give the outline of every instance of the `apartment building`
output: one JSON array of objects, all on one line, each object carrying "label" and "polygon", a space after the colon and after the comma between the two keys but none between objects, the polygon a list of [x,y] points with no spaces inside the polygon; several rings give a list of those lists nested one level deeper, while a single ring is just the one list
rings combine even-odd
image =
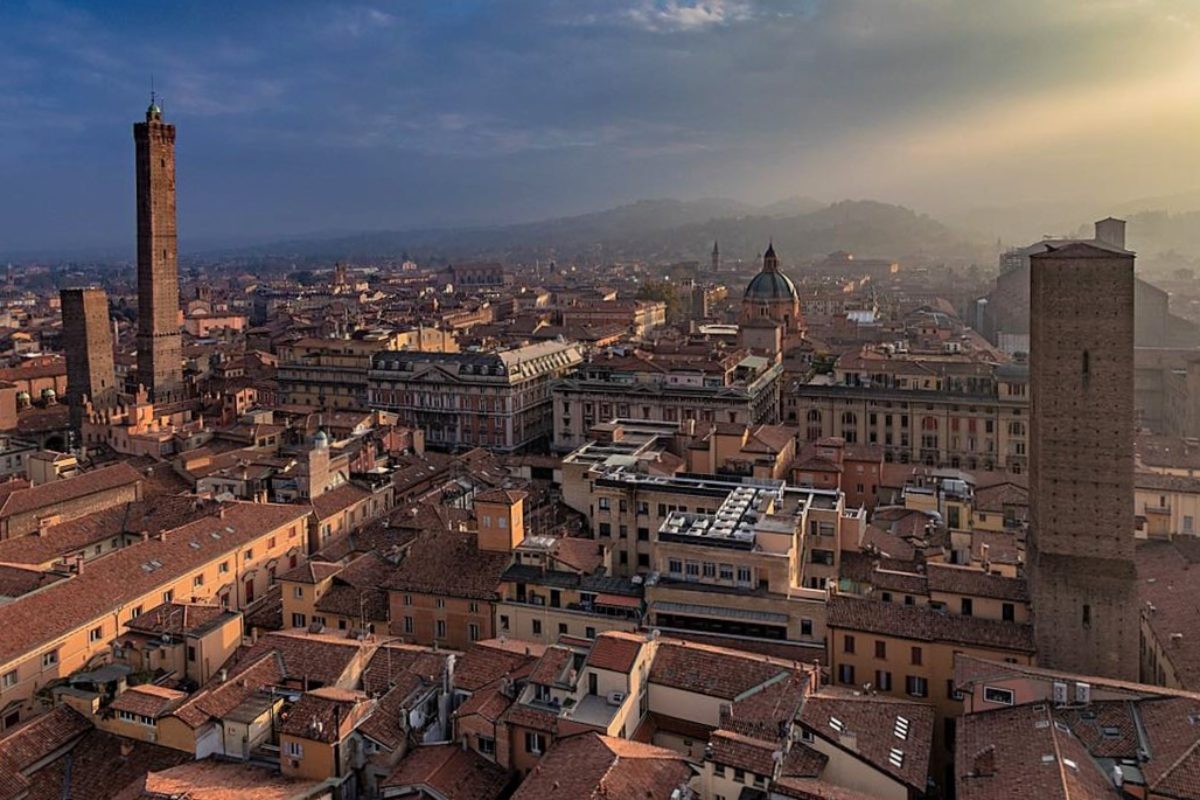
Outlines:
[{"label": "apartment building", "polygon": [[119,463],[69,478],[32,486],[23,481],[0,485],[0,539],[10,539],[35,533],[50,526],[80,518],[95,512],[141,499],[143,476],[126,463]]},{"label": "apartment building", "polygon": [[469,446],[484,446],[494,451],[513,452],[550,438],[553,420],[552,384],[583,361],[578,344],[558,341],[548,341],[495,353],[461,353],[433,354],[399,351],[375,354],[369,376],[369,406],[397,413],[399,425],[423,430],[427,446],[450,449]]},{"label": "apartment building", "polygon": [[316,409],[338,409],[363,410],[369,408],[369,385],[368,376],[374,355],[382,352],[402,350],[437,353],[457,352],[458,348],[452,333],[429,327],[418,327],[401,331],[361,331],[348,339],[327,339],[305,338],[278,347],[279,362],[276,373],[280,403]]},{"label": "apartment building", "polygon": [[304,532],[309,511],[302,507],[267,504],[231,503],[221,506],[212,515],[123,548],[89,564],[70,578],[0,606],[0,703],[5,728],[46,708],[40,690],[86,666],[98,656],[108,656],[112,641],[124,632],[124,625],[147,610],[178,600],[200,601],[214,599],[222,606],[241,610],[272,583],[276,572],[306,555]]},{"label": "apartment building", "polygon": [[983,659],[1030,665],[1036,662],[1032,625],[957,613],[960,609],[939,610],[928,605],[887,602],[837,595],[828,602],[828,663],[832,680],[839,686],[861,690],[869,684],[869,690],[887,696],[930,703],[936,711],[937,725],[934,731],[933,772],[938,776],[951,759],[954,750],[955,718],[962,713],[962,701],[954,679],[955,655],[964,654]]},{"label": "apartment building", "polygon": [[576,374],[554,384],[553,447],[562,453],[585,444],[593,425],[616,418],[673,423],[730,423],[740,425],[773,424],[778,420],[782,366],[777,361],[742,350],[727,352],[705,348],[685,347],[672,352],[663,347],[653,353],[638,351],[631,355],[599,357],[582,365]]},{"label": "apartment building", "polygon": [[631,299],[611,299],[598,302],[578,303],[561,308],[560,315],[562,324],[566,326],[589,327],[618,326],[635,337],[641,337],[666,323],[666,303],[659,301],[647,301]]},{"label": "apartment building", "polygon": [[611,551],[591,539],[535,536],[526,538],[515,547],[512,563],[501,576],[496,612],[496,633],[523,641],[553,644],[563,636],[594,640],[599,633],[611,630],[637,630],[644,619],[643,587],[630,579],[611,575]]},{"label": "apartment building", "polygon": [[789,387],[783,421],[800,427],[807,441],[838,436],[848,444],[881,445],[885,462],[914,463],[974,470],[1006,470],[1017,473],[1027,470],[1030,408],[1028,366],[1018,363],[995,364],[962,358],[899,358],[884,352],[870,350],[839,358],[832,375],[821,375]]}]

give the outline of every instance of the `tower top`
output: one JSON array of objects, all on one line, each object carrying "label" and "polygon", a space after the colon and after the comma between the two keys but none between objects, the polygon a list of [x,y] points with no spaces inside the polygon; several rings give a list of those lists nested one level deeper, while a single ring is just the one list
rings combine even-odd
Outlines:
[{"label": "tower top", "polygon": [[146,113],[146,121],[161,121],[162,111],[154,86],[153,74],[151,76],[150,101]]},{"label": "tower top", "polygon": [[773,238],[763,256],[763,271],[778,271],[779,266],[777,257],[773,247]]},{"label": "tower top", "polygon": [[715,239],[714,242],[712,253],[714,255],[718,255],[719,253],[719,247],[718,243]]}]

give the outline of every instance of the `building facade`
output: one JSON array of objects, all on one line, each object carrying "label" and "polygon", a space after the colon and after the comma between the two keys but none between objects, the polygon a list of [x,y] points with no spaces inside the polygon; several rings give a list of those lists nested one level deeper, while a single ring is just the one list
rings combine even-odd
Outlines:
[{"label": "building facade", "polygon": [[481,446],[500,452],[514,452],[549,439],[553,420],[552,383],[582,362],[580,347],[573,343],[550,341],[496,353],[459,353],[435,354],[401,351],[376,354],[369,375],[368,399],[372,408],[396,412],[399,425],[423,429],[427,446],[446,448]]}]

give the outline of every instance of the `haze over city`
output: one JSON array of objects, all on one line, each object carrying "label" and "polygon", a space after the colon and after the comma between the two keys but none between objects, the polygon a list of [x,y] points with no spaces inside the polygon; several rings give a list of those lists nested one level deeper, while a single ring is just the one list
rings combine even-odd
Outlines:
[{"label": "haze over city", "polygon": [[1195,176],[1200,170],[1200,7],[1186,0],[943,2],[677,0],[399,3],[96,4],[32,0],[0,6],[7,45],[0,54],[0,165],[6,189],[0,203],[0,242],[7,253],[121,248],[132,225],[130,157],[124,142],[128,110],[145,103],[152,81],[168,114],[186,128],[179,139],[181,240],[184,251],[322,232],[507,223],[579,214],[648,198],[728,198],[761,205],[787,198],[870,199],[901,204],[982,236],[1027,237],[1073,229],[1106,209],[1191,211],[1200,205]]},{"label": "haze over city", "polygon": [[1200,800],[1200,185],[1200,4],[1161,0],[1044,0],[447,0],[243,2],[0,2],[0,357],[0,800]]}]

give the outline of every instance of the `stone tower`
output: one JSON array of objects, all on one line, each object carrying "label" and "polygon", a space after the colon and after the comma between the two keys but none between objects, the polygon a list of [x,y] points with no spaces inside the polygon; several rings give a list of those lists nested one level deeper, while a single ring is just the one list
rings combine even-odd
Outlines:
[{"label": "stone tower", "polygon": [[1139,614],[1135,597],[1133,455],[1134,419],[1134,255],[1111,237],[1053,245],[1031,256],[1031,378],[1030,529],[1027,554],[1039,665],[1071,672],[1135,680],[1138,672]]},{"label": "stone tower", "polygon": [[138,295],[137,365],[139,382],[145,386],[155,402],[167,402],[182,396],[182,357],[179,314],[179,292],[176,227],[175,161],[174,155],[175,127],[163,122],[161,109],[152,99],[145,121],[134,125],[136,160]]},{"label": "stone tower", "polygon": [[83,418],[83,403],[85,396],[97,408],[108,408],[115,404],[117,393],[115,377],[112,333],[106,292],[99,288],[72,288],[62,290],[60,294],[63,323],[63,343],[67,358],[67,396],[72,430],[79,432]]},{"label": "stone tower", "polygon": [[721,260],[718,241],[714,241],[714,243],[711,255],[711,268],[714,275],[720,272],[721,264]]}]

